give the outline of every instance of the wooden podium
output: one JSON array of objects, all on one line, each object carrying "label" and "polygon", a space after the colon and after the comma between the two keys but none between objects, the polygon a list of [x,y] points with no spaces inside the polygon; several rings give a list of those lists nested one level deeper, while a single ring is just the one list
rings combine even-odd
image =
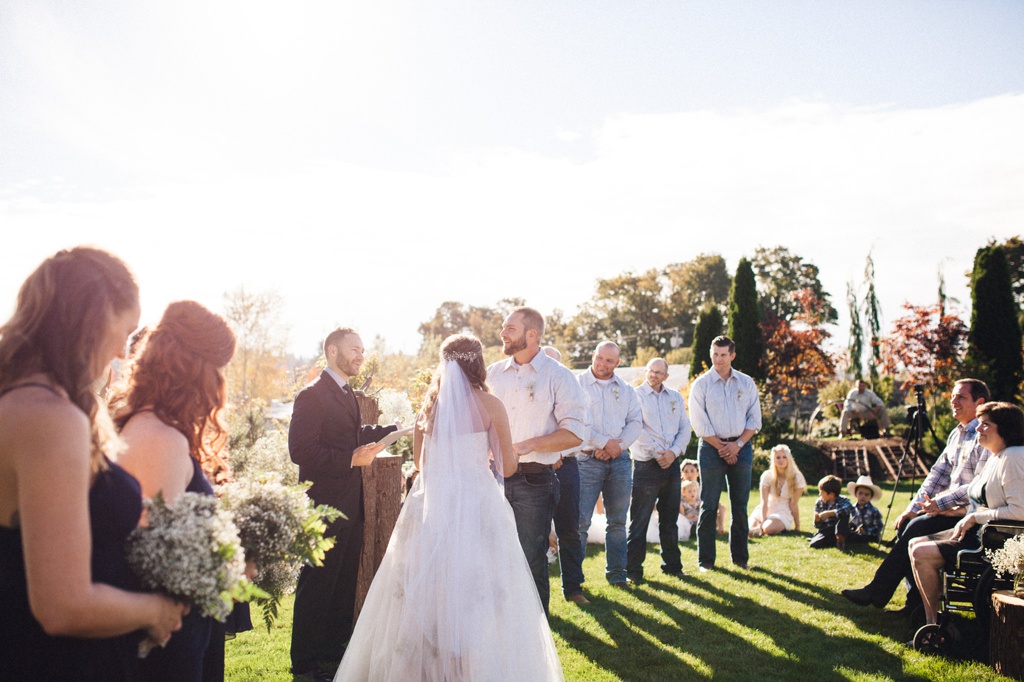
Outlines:
[{"label": "wooden podium", "polygon": [[[353,622],[357,619],[376,571],[382,560],[401,508],[403,487],[402,460],[400,456],[380,456],[376,458],[372,465],[363,468],[362,473],[364,524],[364,536],[359,568],[356,598]],[[380,415],[380,411],[375,399],[356,391],[363,424],[377,424]]]}]

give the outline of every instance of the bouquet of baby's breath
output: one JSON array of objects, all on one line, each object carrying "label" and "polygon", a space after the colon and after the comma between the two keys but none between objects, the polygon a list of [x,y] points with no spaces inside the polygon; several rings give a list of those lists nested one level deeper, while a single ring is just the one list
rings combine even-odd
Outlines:
[{"label": "bouquet of baby's breath", "polygon": [[[199,609],[202,614],[224,621],[232,610],[234,601],[248,601],[263,594],[244,577],[245,561],[237,530],[229,513],[219,508],[216,498],[210,495],[185,492],[171,505],[166,504],[161,494],[145,502],[147,525],[136,528],[128,538],[126,554],[128,562],[144,588],[161,592]],[[146,656],[151,645],[140,644],[140,656]]]},{"label": "bouquet of baby's breath", "polygon": [[1005,542],[1002,548],[995,550],[986,550],[986,555],[990,560],[994,571],[999,577],[1008,574],[1014,576],[1014,592],[1020,596],[1024,591],[1024,534],[1013,537]]},{"label": "bouquet of baby's breath", "polygon": [[342,516],[341,512],[326,505],[315,505],[305,492],[310,485],[285,486],[275,474],[233,482],[219,488],[222,505],[233,514],[247,560],[256,563],[258,573],[254,583],[268,595],[254,600],[262,607],[264,621],[269,630],[277,616],[282,596],[293,591],[301,565],[321,566],[326,552],[334,546],[334,538],[324,536],[328,523]]}]

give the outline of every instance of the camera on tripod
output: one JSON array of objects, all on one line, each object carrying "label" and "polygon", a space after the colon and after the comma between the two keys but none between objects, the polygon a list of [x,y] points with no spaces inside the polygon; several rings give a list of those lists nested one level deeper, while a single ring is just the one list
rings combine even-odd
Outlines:
[{"label": "camera on tripod", "polygon": [[924,395],[924,386],[916,383],[913,387],[916,397],[916,405],[908,406],[907,411],[908,422],[911,424],[911,435],[923,435],[926,430],[931,428],[925,404]]}]

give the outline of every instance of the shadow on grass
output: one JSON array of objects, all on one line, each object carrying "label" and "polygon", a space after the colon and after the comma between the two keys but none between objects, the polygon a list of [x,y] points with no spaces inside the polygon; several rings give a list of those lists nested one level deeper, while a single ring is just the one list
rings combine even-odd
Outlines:
[{"label": "shadow on grass", "polygon": [[[840,595],[821,586],[764,571],[717,570],[699,578],[656,575],[642,585],[625,590],[602,586],[591,589],[591,604],[580,613],[551,614],[551,627],[569,646],[622,680],[782,680],[813,679],[837,682],[850,679],[850,674],[895,679],[924,680],[928,678],[907,674],[902,657],[887,650],[877,638],[864,638],[862,632],[846,636],[837,621],[844,617]],[[600,627],[582,621],[592,618]]]}]

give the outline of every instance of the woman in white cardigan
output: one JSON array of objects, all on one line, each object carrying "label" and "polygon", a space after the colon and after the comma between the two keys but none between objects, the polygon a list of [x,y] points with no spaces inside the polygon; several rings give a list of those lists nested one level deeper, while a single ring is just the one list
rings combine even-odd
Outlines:
[{"label": "woman in white cardigan", "polygon": [[937,613],[942,587],[941,573],[945,565],[955,562],[957,552],[962,549],[972,549],[980,546],[980,531],[983,524],[996,520],[1024,520],[1024,412],[1017,406],[1003,402],[984,403],[977,411],[979,443],[992,453],[984,469],[973,479],[968,488],[970,507],[963,519],[951,530],[911,540],[909,547],[915,580],[922,595],[927,623],[937,623]]}]

